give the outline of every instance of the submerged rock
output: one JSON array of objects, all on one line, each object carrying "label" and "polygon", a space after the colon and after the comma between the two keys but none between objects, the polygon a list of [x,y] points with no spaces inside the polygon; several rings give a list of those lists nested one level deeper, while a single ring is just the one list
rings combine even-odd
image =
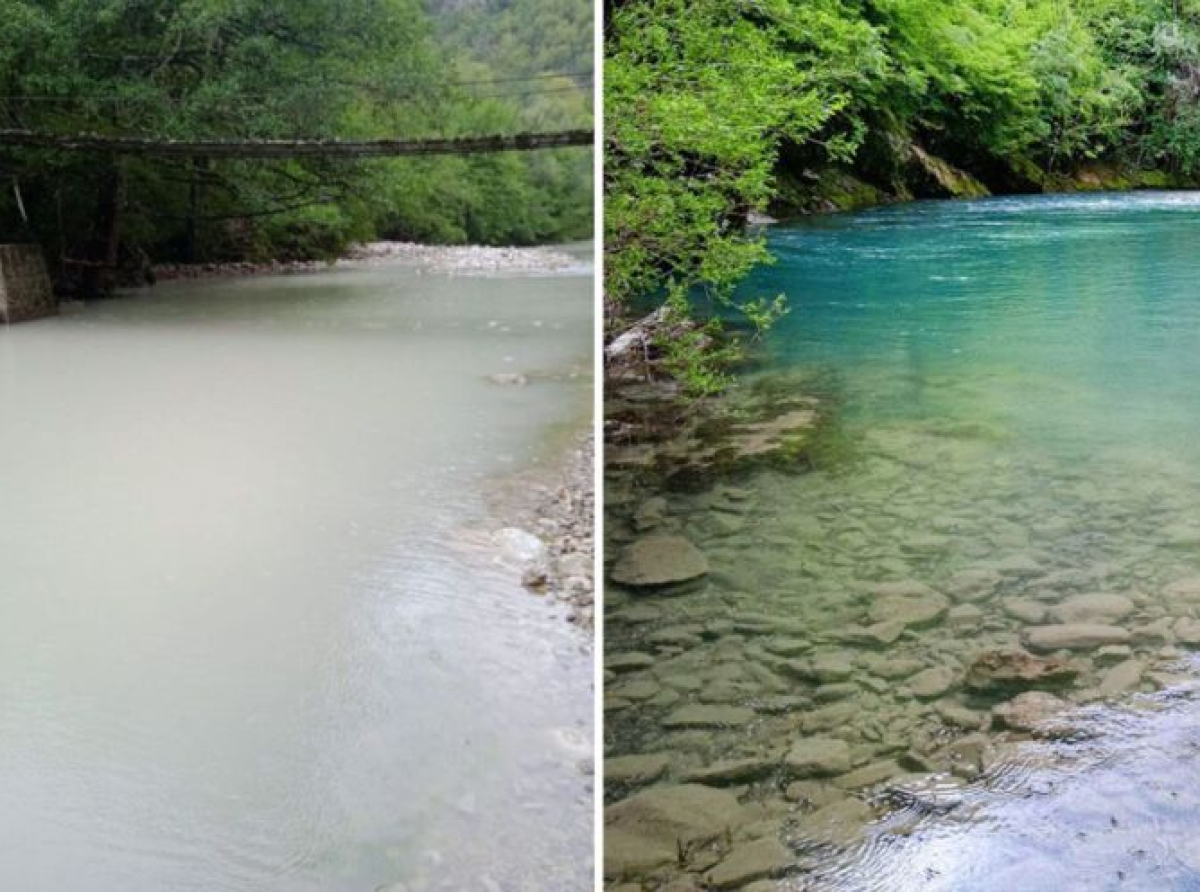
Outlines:
[{"label": "submerged rock", "polygon": [[652,753],[650,754],[635,754],[606,758],[604,764],[604,779],[606,783],[617,785],[639,785],[649,783],[661,777],[670,765],[670,758],[664,753]]},{"label": "submerged rock", "polygon": [[745,783],[760,779],[777,770],[779,766],[779,756],[773,757],[751,757],[723,760],[715,762],[689,774],[686,779],[690,782],[720,786],[720,785]]},{"label": "submerged rock", "polygon": [[1135,608],[1134,602],[1124,595],[1096,593],[1075,596],[1049,609],[1049,617],[1053,622],[1062,624],[1083,623],[1112,623],[1120,620],[1132,613]]},{"label": "submerged rock", "polygon": [[1079,668],[1068,661],[1052,657],[1038,657],[1018,649],[986,651],[977,655],[967,671],[965,681],[967,686],[979,690],[1000,689],[1025,689],[1045,687],[1056,687],[1069,684],[1079,675]]},{"label": "submerged rock", "polygon": [[802,778],[843,774],[849,770],[851,763],[851,756],[849,746],[845,741],[835,738],[810,737],[796,742],[784,758],[784,765],[793,776]]},{"label": "submerged rock", "polygon": [[994,708],[993,715],[996,722],[1000,727],[1021,731],[1030,732],[1040,730],[1050,718],[1069,708],[1071,704],[1049,693],[1040,691],[1030,691],[1021,694],[1009,701]]},{"label": "submerged rock", "polygon": [[734,727],[748,724],[756,715],[753,710],[743,707],[733,706],[692,704],[679,708],[663,718],[662,725],[669,729]]},{"label": "submerged rock", "polygon": [[870,806],[863,800],[848,798],[826,805],[801,818],[800,826],[805,835],[816,841],[832,845],[845,845],[857,839],[866,825],[875,816]]},{"label": "submerged rock", "polygon": [[945,615],[950,604],[944,596],[931,592],[929,594],[917,595],[888,596],[875,601],[870,607],[868,615],[872,623],[886,623],[897,624],[905,628],[912,627],[918,628],[937,624]]},{"label": "submerged rock", "polygon": [[1140,683],[1146,667],[1142,661],[1135,659],[1129,659],[1114,666],[1105,674],[1098,688],[1100,694],[1107,697],[1115,696],[1135,689]]},{"label": "submerged rock", "polygon": [[1094,623],[1066,623],[1033,627],[1026,630],[1024,636],[1025,645],[1033,650],[1044,652],[1062,649],[1086,649],[1113,644],[1126,644],[1132,639],[1129,630],[1114,626]]},{"label": "submerged rock", "polygon": [[942,696],[954,687],[958,680],[958,673],[946,666],[939,666],[926,669],[916,674],[908,680],[908,684],[914,695],[920,699],[932,699]]},{"label": "submerged rock", "polygon": [[637,587],[665,585],[689,581],[705,575],[709,572],[708,560],[688,539],[678,535],[652,534],[634,541],[621,552],[611,574],[613,580],[624,585]]},{"label": "submerged rock", "polygon": [[763,838],[735,846],[706,876],[707,887],[720,890],[741,888],[752,881],[771,877],[787,869],[794,860],[794,856],[775,838]]},{"label": "submerged rock", "polygon": [[605,809],[605,836],[604,869],[607,879],[616,880],[642,875],[655,869],[685,861],[700,848],[747,822],[750,816],[732,792],[696,784],[651,787]]}]

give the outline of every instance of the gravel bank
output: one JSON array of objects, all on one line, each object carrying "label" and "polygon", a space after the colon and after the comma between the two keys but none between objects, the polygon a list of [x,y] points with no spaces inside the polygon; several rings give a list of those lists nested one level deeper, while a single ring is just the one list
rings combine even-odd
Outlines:
[{"label": "gravel bank", "polygon": [[334,261],[288,261],[208,263],[200,264],[157,264],[152,268],[156,281],[215,277],[310,272],[350,266],[398,264],[415,265],[434,271],[466,274],[504,272],[543,273],[561,271],[580,266],[580,261],[568,253],[549,247],[441,246],[401,242],[374,242],[351,247],[344,258]]}]

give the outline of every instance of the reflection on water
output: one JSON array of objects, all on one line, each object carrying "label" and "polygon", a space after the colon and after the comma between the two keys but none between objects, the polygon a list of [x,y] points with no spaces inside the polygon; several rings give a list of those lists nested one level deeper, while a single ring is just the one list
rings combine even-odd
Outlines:
[{"label": "reflection on water", "polygon": [[[546,876],[564,890],[588,887],[590,838],[590,784],[577,767],[590,726],[590,665],[576,632],[480,553],[459,544],[464,527],[495,527],[484,496],[495,480],[543,458],[546,428],[586,418],[590,390],[574,370],[589,368],[591,276],[446,277],[399,266],[168,286],[0,332],[0,880],[5,889],[188,890],[540,889]],[[486,377],[501,372],[544,373],[527,387],[498,387]]]},{"label": "reflection on water", "polygon": [[[982,811],[941,807],[1002,766],[1044,718],[1082,705],[1115,703],[1179,683],[1178,658],[1200,643],[1200,346],[1200,196],[1152,193],[916,204],[777,227],[769,236],[779,263],[756,274],[749,291],[790,294],[794,309],[763,346],[761,379],[821,398],[829,421],[819,432],[814,467],[760,466],[697,488],[658,487],[635,472],[612,476],[608,517],[609,554],[651,533],[682,534],[705,554],[712,572],[675,592],[608,586],[607,753],[615,767],[606,790],[617,831],[651,810],[671,811],[662,791],[700,786],[733,794],[732,827],[678,858],[631,844],[609,853],[608,877],[666,880],[683,872],[730,889],[783,881],[785,888],[860,888],[897,835],[876,835],[869,859],[859,848],[865,829],[917,807],[934,842],[885,866],[909,883],[868,888],[1007,888],[1080,887],[1012,885],[1013,874],[964,875],[966,861],[938,866],[960,839],[948,830],[944,847],[932,827],[961,829],[965,858],[990,845]],[[1094,856],[1072,840],[1091,828],[1062,811],[1020,845]],[[1118,747],[1116,719],[1101,720],[1093,751]],[[852,849],[843,873],[824,873],[830,843]],[[1143,875],[1119,866],[1128,888],[1157,888]],[[1164,738],[1163,767],[1183,734]],[[997,839],[996,863],[1010,854]]]},{"label": "reflection on water", "polygon": [[1200,690],[1191,682],[1163,694],[1141,697],[1122,707],[1094,707],[1071,717],[1074,732],[1068,740],[1030,742],[994,773],[946,798],[946,811],[932,814],[917,808],[900,809],[869,831],[867,841],[852,851],[818,861],[803,882],[780,883],[780,889],[838,888],[855,890],[953,892],[970,889],[982,892],[1155,889],[1189,890],[1200,888],[1200,852],[1195,817],[1200,807]]}]

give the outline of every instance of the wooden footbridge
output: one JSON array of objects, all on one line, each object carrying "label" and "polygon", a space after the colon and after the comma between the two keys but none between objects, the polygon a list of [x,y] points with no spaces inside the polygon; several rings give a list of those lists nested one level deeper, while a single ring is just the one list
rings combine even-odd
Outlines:
[{"label": "wooden footbridge", "polygon": [[446,138],[344,140],[338,139],[176,140],[94,134],[55,134],[19,129],[0,129],[0,146],[47,149],[105,154],[184,158],[230,159],[347,158],[482,154],[486,153],[522,152],[594,145],[594,133],[589,129]]}]

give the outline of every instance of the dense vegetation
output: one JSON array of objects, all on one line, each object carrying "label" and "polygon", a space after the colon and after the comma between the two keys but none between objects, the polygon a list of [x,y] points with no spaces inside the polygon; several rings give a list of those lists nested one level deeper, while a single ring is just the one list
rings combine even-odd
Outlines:
[{"label": "dense vegetation", "polygon": [[[0,126],[65,134],[92,133],[170,138],[405,137],[470,135],[588,126],[590,119],[590,50],[579,45],[591,32],[579,17],[588,0],[481,0],[456,8],[430,8],[415,0],[0,0]],[[353,240],[385,236],[439,242],[529,243],[589,234],[590,168],[583,150],[531,154],[358,161],[165,160],[148,157],[109,157],[0,147],[0,239],[39,239],[64,278],[87,290],[104,289],[114,264],[136,271],[152,260],[204,260],[332,257]],[[540,17],[575,21],[574,33],[551,35],[537,30]]]},{"label": "dense vegetation", "polygon": [[[766,252],[744,225],[754,212],[787,213],[839,209],[910,197],[1191,183],[1200,177],[1200,8],[1198,0],[761,0],[752,4],[702,0],[634,0],[617,5],[608,23],[606,77],[606,286],[611,319],[629,318],[629,306],[645,298],[664,299],[674,320],[727,314],[738,281]],[[680,338],[677,324],[662,345],[668,365],[697,391],[711,391],[722,383],[707,328]],[[738,308],[759,329],[783,309],[774,295],[738,300]]]}]

